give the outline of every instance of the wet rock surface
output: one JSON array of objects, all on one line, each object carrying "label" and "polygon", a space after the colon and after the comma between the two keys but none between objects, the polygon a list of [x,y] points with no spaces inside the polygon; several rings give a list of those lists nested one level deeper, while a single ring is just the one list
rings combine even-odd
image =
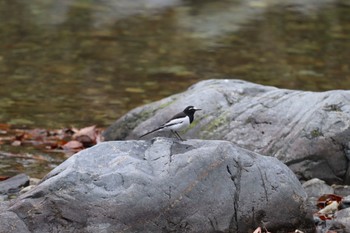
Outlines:
[{"label": "wet rock surface", "polygon": [[151,141],[124,141],[103,143],[74,155],[48,174],[40,184],[10,203],[1,203],[0,231],[7,227],[7,232],[168,232],[252,232],[256,227],[264,225],[270,232],[285,232],[297,229],[312,233],[314,229],[311,215],[307,213],[305,204],[306,194],[298,180],[289,168],[275,158],[264,156],[242,149],[227,141],[188,140],[184,142],[163,138],[157,138]]},{"label": "wet rock surface", "polygon": [[0,194],[3,195],[9,195],[14,193],[18,193],[21,189],[22,188],[28,186],[30,181],[29,179],[30,179],[28,175],[21,173],[23,174],[19,174],[8,179],[0,182]]},{"label": "wet rock surface", "polygon": [[[107,129],[104,134],[106,140],[135,139],[140,135],[155,128],[186,106],[191,105],[202,108],[202,112],[197,113],[194,121],[189,130],[182,132],[185,138],[194,138],[228,140],[238,145],[261,154],[275,157],[287,164],[295,173],[299,179],[304,181],[314,178],[319,178],[329,184],[350,184],[349,160],[350,122],[350,92],[342,90],[319,92],[300,91],[280,89],[273,87],[260,85],[240,80],[205,80],[194,85],[184,92],[135,109],[123,116]],[[171,136],[165,133],[156,133],[147,137],[151,138],[158,135]]]}]

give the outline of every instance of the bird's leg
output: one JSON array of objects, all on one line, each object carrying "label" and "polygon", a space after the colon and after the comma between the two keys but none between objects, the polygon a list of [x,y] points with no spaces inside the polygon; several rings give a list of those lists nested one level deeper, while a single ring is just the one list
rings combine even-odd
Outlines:
[{"label": "bird's leg", "polygon": [[180,135],[179,135],[177,131],[175,131],[175,133],[181,141],[184,141],[184,139],[182,139]]},{"label": "bird's leg", "polygon": [[171,130],[171,133],[178,139],[180,138],[176,135],[175,131]]},{"label": "bird's leg", "polygon": [[184,141],[181,137],[177,132],[178,131],[173,131],[174,133],[177,137],[179,139],[182,141]]}]

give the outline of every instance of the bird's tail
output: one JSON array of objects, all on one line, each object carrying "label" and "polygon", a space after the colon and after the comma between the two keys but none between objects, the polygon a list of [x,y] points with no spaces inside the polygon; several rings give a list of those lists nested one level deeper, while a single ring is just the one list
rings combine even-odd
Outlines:
[{"label": "bird's tail", "polygon": [[160,127],[155,129],[140,136],[138,137],[141,138],[147,135],[162,129],[165,127],[163,126]]}]

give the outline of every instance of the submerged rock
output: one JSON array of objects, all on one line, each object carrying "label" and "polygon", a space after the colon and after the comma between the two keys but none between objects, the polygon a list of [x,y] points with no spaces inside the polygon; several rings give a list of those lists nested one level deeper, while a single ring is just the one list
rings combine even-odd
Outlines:
[{"label": "submerged rock", "polygon": [[28,186],[30,181],[29,179],[30,179],[28,175],[24,174],[19,174],[17,175],[12,177],[6,180],[0,182],[0,194],[5,194],[5,195],[18,193],[21,189],[22,188]]},{"label": "submerged rock", "polygon": [[[0,220],[0,226],[17,223],[17,227],[14,231],[8,230],[7,232],[154,232],[251,232],[258,226],[264,225],[270,232],[288,232],[297,229],[313,233],[313,222],[305,207],[306,194],[298,180],[290,169],[275,158],[262,156],[238,147],[226,141],[189,140],[182,143],[171,139],[158,138],[151,141],[128,141],[106,142],[76,154],[50,172],[38,186],[21,196],[8,207],[3,208]],[[24,231],[19,231],[19,226]]]},{"label": "submerged rock", "polygon": [[[350,184],[350,172],[349,168],[350,150],[349,144],[350,138],[350,91],[341,90],[322,92],[314,92],[280,89],[273,87],[260,85],[240,80],[208,80],[197,83],[184,92],[135,109],[123,116],[107,129],[104,134],[106,140],[134,139],[164,122],[175,113],[189,105],[193,105],[204,110],[198,113],[189,130],[183,132],[184,138],[193,138],[227,140],[248,149],[264,155],[273,156],[284,162],[297,174],[298,178],[305,181],[314,178],[318,178],[330,184],[337,183]],[[150,138],[159,135],[168,135],[164,133],[158,133],[147,136]]]}]

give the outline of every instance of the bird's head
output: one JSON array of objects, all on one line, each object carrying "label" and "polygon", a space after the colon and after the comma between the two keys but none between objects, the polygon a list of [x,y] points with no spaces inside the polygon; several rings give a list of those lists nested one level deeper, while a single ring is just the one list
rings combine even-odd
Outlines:
[{"label": "bird's head", "polygon": [[184,113],[187,115],[192,115],[197,111],[202,110],[200,109],[199,109],[193,106],[189,106],[184,109]]}]

